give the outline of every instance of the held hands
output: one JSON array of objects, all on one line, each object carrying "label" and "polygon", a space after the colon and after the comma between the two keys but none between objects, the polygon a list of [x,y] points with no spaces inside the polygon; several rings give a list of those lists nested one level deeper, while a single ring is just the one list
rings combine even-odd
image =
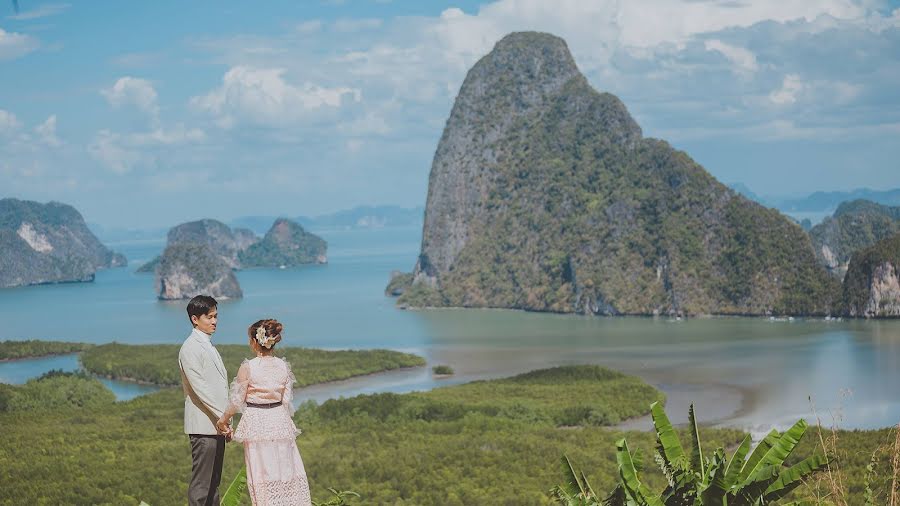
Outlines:
[{"label": "held hands", "polygon": [[230,417],[227,418],[223,415],[216,423],[216,428],[220,435],[224,435],[226,439],[226,442],[231,442],[233,435],[233,430],[230,424]]}]

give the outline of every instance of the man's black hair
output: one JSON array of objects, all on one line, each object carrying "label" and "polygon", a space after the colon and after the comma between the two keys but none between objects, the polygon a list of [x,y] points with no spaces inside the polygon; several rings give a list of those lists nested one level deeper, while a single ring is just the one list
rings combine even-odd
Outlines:
[{"label": "man's black hair", "polygon": [[192,316],[200,317],[200,316],[208,314],[212,309],[217,307],[217,302],[213,297],[205,295],[197,295],[190,300],[186,308],[189,318],[193,324]]}]

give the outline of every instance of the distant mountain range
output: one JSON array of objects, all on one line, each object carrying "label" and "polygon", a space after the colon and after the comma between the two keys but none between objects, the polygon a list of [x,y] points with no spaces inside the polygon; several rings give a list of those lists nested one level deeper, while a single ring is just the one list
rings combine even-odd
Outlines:
[{"label": "distant mountain range", "polygon": [[[373,229],[395,227],[421,226],[424,218],[424,207],[404,208],[397,206],[361,206],[350,209],[313,217],[301,216],[292,218],[307,229],[316,230],[341,229]],[[230,226],[247,228],[259,234],[266,233],[275,217],[270,216],[250,216],[235,219],[231,221]]]},{"label": "distant mountain range", "polygon": [[888,206],[900,206],[900,188],[882,191],[865,188],[861,188],[849,191],[818,191],[804,197],[790,198],[767,196],[759,196],[743,183],[732,183],[727,186],[749,199],[770,207],[774,207],[785,213],[833,213],[841,203],[856,200],[866,200]]},{"label": "distant mountain range", "polygon": [[[291,218],[305,228],[313,230],[344,229],[366,229],[417,226],[421,226],[424,218],[424,207],[405,208],[397,206],[361,206],[328,214],[311,217],[303,216]],[[106,243],[113,243],[121,241],[131,241],[165,239],[170,227],[158,228],[132,229],[109,227],[94,223],[88,223],[89,229]],[[264,235],[278,216],[246,216],[232,220],[229,225],[235,228],[248,228],[258,235]]]}]

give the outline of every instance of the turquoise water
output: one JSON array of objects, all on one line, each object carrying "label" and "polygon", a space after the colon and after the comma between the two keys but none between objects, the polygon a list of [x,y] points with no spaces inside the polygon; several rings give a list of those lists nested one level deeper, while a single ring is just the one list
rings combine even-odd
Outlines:
[{"label": "turquoise water", "polygon": [[[430,367],[371,376],[300,390],[296,398],[318,400],[381,391],[406,392],[479,379],[506,376],[541,367],[578,363],[598,363],[641,376],[667,393],[673,419],[684,419],[688,404],[695,401],[702,420],[760,430],[788,424],[801,416],[810,417],[814,407],[825,423],[835,417],[843,428],[881,427],[900,423],[900,321],[843,321],[801,320],[774,323],[761,318],[717,318],[670,321],[664,318],[599,318],[493,310],[400,311],[382,292],[393,269],[411,269],[419,249],[419,228],[354,231],[320,231],[329,244],[329,265],[280,270],[250,270],[236,273],[245,293],[245,299],[221,303],[219,328],[214,337],[215,343],[246,343],[246,326],[262,317],[276,317],[285,324],[285,344],[326,348],[387,348],[413,352],[426,357]],[[110,245],[128,256],[130,267],[99,272],[96,282],[0,290],[0,339],[37,338],[92,342],[180,343],[190,330],[183,302],[161,302],[154,299],[152,276],[132,273],[140,264],[156,255],[164,246],[162,240]],[[0,363],[0,381],[21,382],[54,367],[60,356],[24,363]],[[435,364],[450,364],[457,373],[451,379],[435,380],[428,369]],[[142,393],[137,386],[112,382],[121,399]]]},{"label": "turquoise water", "polygon": [[[0,363],[0,383],[22,384],[29,380],[52,370],[75,371],[82,369],[76,353],[43,358],[19,360]],[[101,377],[100,381],[106,385],[116,396],[118,400],[128,400],[144,394],[159,390],[159,388],[151,385],[144,385],[131,382],[112,380]]]}]

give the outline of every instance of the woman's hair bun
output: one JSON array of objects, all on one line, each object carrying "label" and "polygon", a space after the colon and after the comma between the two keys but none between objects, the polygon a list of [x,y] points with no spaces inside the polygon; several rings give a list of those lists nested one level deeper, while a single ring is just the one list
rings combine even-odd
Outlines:
[{"label": "woman's hair bun", "polygon": [[269,343],[271,343],[268,348],[281,341],[282,337],[283,325],[275,319],[262,319],[252,324],[248,329],[248,335],[251,339],[255,339],[259,328],[261,327],[265,329],[265,334]]}]

